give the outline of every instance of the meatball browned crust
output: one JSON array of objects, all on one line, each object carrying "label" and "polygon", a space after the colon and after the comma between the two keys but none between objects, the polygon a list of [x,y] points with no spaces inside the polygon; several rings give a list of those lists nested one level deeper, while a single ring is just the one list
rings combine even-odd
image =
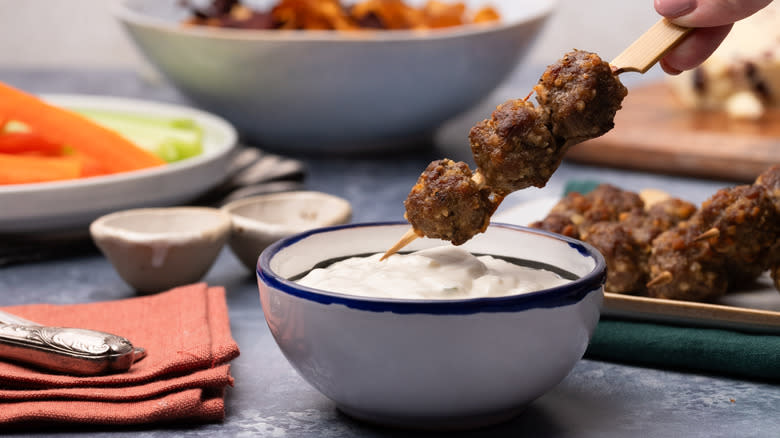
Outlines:
[{"label": "meatball browned crust", "polygon": [[553,173],[559,166],[563,155],[560,150],[561,146],[554,139],[547,124],[547,113],[526,100],[517,99],[509,101],[498,106],[490,118],[478,123],[470,130],[469,137],[473,156],[478,167],[484,176],[487,184],[497,192],[505,194],[531,186],[544,187]]},{"label": "meatball browned crust", "polygon": [[[780,217],[780,164],[776,164],[765,171],[758,177],[755,183],[765,188],[775,207],[776,214]],[[769,259],[769,268],[772,279],[774,280],[775,288],[780,290],[780,238],[777,239],[770,250]]]},{"label": "meatball browned crust", "polygon": [[697,227],[685,222],[672,229],[664,232],[655,239],[648,263],[651,279],[665,279],[654,284],[650,283],[645,294],[650,297],[694,301],[711,301],[725,294],[728,287],[728,280],[725,268],[725,260],[711,248],[708,242],[696,239],[700,234]]},{"label": "meatball browned crust", "polygon": [[697,210],[696,206],[689,202],[676,198],[670,198],[651,205],[648,209],[641,209],[635,208],[625,213],[621,213],[619,219],[624,226],[631,231],[632,238],[636,244],[645,247],[649,247],[654,239],[663,232],[670,229],[679,223],[689,219]]},{"label": "meatball browned crust", "polygon": [[562,139],[569,145],[602,135],[614,127],[614,116],[621,107],[622,100],[627,94],[627,90],[613,72],[611,66],[594,53],[577,50],[568,53],[556,63],[548,67],[534,88],[540,106],[548,112],[553,134]]},{"label": "meatball browned crust", "polygon": [[417,232],[429,237],[448,240],[457,245],[464,243],[477,233],[484,231],[488,224],[490,217],[502,200],[488,189],[482,188],[472,179],[473,175],[467,164],[446,159],[431,162],[421,175],[405,201],[406,218]]},{"label": "meatball browned crust", "polygon": [[643,249],[632,239],[631,234],[620,222],[602,221],[593,224],[582,232],[582,239],[596,248],[604,257],[607,264],[607,277],[605,289],[615,293],[629,293],[642,289],[647,281],[647,274],[641,261]]},{"label": "meatball browned crust", "polygon": [[769,255],[771,247],[767,242],[775,242],[780,234],[780,219],[765,188],[760,185],[744,185],[720,190],[702,204],[701,208],[691,221],[699,226],[700,233],[710,230],[717,230],[717,234],[708,240],[713,249],[729,261],[726,266],[733,283],[754,279],[769,268]]},{"label": "meatball browned crust", "polygon": [[580,238],[584,230],[595,223],[603,221],[617,221],[623,213],[638,209],[643,210],[644,203],[639,195],[633,192],[623,190],[609,184],[601,184],[585,195],[575,192],[571,192],[555,205],[547,216],[542,220],[531,224],[532,227],[543,229],[576,238]]}]

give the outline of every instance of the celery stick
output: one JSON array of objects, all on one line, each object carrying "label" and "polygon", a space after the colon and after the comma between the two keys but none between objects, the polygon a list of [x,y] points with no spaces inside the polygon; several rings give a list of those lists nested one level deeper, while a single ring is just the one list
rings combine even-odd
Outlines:
[{"label": "celery stick", "polygon": [[87,109],[74,109],[74,111],[105,127],[113,130],[139,146],[151,151],[167,161],[172,162],[198,155],[202,152],[203,134],[201,127],[192,119],[128,114],[110,111]]}]

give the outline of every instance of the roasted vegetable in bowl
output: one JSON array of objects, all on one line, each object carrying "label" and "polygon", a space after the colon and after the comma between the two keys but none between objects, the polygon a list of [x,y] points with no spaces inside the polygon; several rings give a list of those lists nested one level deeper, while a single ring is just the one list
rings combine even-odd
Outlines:
[{"label": "roasted vegetable in bowl", "polygon": [[494,8],[487,6],[472,10],[462,2],[452,2],[431,0],[418,7],[407,4],[402,0],[364,0],[348,5],[339,0],[278,0],[272,7],[262,10],[251,7],[245,2],[238,0],[214,0],[205,7],[199,7],[190,2],[184,2],[192,11],[192,17],[185,22],[189,25],[200,25],[240,29],[327,30],[352,31],[357,30],[379,30],[432,29],[479,23],[494,22],[500,20],[500,15]]}]

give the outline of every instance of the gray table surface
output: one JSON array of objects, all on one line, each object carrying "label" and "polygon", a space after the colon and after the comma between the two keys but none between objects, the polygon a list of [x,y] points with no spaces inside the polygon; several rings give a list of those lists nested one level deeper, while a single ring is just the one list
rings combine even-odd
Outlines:
[{"label": "gray table surface", "polygon": [[[653,436],[761,437],[780,436],[780,385],[699,374],[656,369],[582,359],[563,382],[527,407],[523,414],[509,422],[483,430],[445,435],[450,436],[486,436],[594,437]],[[263,318],[254,277],[226,248],[205,278],[206,283],[226,287],[233,335],[240,347],[242,355],[233,361],[234,386],[226,395],[227,416],[224,423],[182,428],[70,428],[58,431],[57,436],[96,435],[123,435],[145,437],[182,436],[357,437],[426,436],[426,433],[387,429],[356,422],[338,412],[331,402],[298,377],[276,346]],[[300,157],[308,165],[306,188],[332,193],[348,199],[354,207],[354,222],[401,219],[403,211],[402,202],[420,171],[431,159],[443,157],[471,161],[465,133],[474,121],[483,119],[495,105],[510,97],[524,96],[541,69],[521,69],[481,104],[443,126],[436,135],[434,145],[422,146],[419,151],[381,159],[366,157]],[[40,262],[0,267],[0,306],[30,303],[76,303],[119,299],[135,296],[98,252]],[[125,96],[180,103],[187,101],[162,81],[144,80],[131,71],[5,71],[0,71],[0,80],[35,93],[76,93]],[[730,181],[701,180],[577,165],[565,162],[544,189],[529,189],[513,194],[502,208],[527,200],[558,195],[567,180],[588,179],[610,182],[632,190],[653,186],[698,203]]]}]

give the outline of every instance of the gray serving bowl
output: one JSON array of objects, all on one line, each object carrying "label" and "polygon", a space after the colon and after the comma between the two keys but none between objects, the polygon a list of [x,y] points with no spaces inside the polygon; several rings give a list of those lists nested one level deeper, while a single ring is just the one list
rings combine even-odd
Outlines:
[{"label": "gray serving bowl", "polygon": [[490,4],[503,16],[500,23],[473,24],[430,31],[383,31],[361,32],[250,30],[187,26],[180,24],[189,14],[176,0],[121,0],[114,12],[142,53],[176,87],[198,105],[224,117],[234,124],[244,138],[269,151],[305,153],[326,152],[358,153],[382,151],[412,146],[430,138],[442,123],[471,107],[490,93],[514,70],[553,10],[555,0],[524,0],[465,1],[470,8]]}]

